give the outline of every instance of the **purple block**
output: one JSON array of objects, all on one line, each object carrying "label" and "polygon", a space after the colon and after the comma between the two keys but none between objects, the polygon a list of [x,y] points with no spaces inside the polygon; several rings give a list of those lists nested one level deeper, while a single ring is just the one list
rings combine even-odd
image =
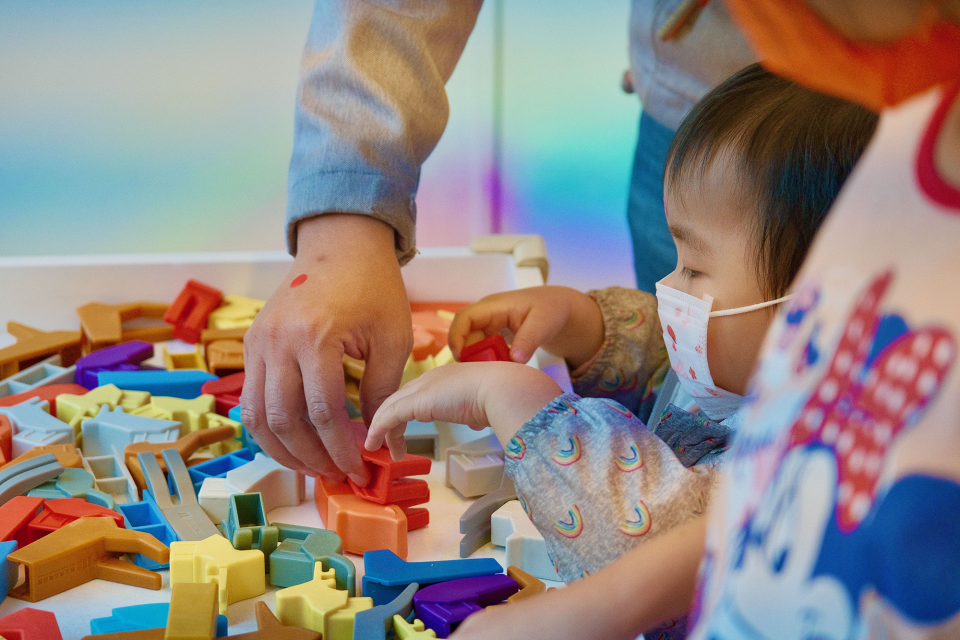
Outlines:
[{"label": "purple block", "polygon": [[515,580],[504,574],[497,574],[466,578],[435,584],[420,590],[414,596],[414,606],[416,613],[416,618],[421,620],[427,628],[432,629],[439,638],[447,638],[465,618],[487,606],[499,603],[519,591],[519,585]]},{"label": "purple block", "polygon": [[152,344],[141,341],[132,341],[101,349],[79,359],[76,364],[76,379],[79,384],[88,389],[93,389],[98,386],[97,373],[101,371],[137,371],[141,369],[140,363],[154,355],[154,348]]}]

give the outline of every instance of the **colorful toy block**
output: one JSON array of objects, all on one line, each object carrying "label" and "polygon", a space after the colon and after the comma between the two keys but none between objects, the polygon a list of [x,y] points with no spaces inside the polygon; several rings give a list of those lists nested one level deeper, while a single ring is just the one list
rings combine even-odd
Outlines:
[{"label": "colorful toy block", "polygon": [[111,409],[121,407],[126,413],[131,413],[138,408],[150,402],[150,394],[146,392],[122,390],[114,385],[104,385],[89,391],[82,388],[79,393],[66,392],[56,396],[56,414],[58,418],[71,425],[79,435],[82,420],[97,416],[104,404]]},{"label": "colorful toy block", "polygon": [[164,303],[140,301],[122,304],[106,304],[94,302],[81,306],[76,310],[80,321],[83,352],[88,353],[123,342],[135,341],[158,342],[172,339],[172,326],[160,323],[132,328],[124,328],[123,323],[140,318],[162,318],[169,306]]},{"label": "colorful toy block", "polygon": [[105,371],[98,373],[98,385],[114,384],[121,389],[127,390],[146,391],[153,395],[170,396],[187,399],[191,399],[201,395],[200,391],[204,383],[218,378],[214,375],[203,371],[191,370],[168,371],[164,370],[145,370],[141,371]]},{"label": "colorful toy block", "polygon": [[180,437],[181,423],[173,420],[164,420],[129,414],[119,407],[112,410],[106,406],[102,406],[96,417],[83,420],[81,426],[83,441],[83,451],[86,456],[99,456],[112,455],[115,446],[119,451],[136,442],[173,443]]},{"label": "colorful toy block", "polygon": [[66,468],[55,479],[51,479],[28,491],[26,495],[42,497],[48,499],[79,498],[111,510],[115,509],[115,501],[112,496],[95,488],[94,476],[84,469]]},{"label": "colorful toy block", "polygon": [[229,604],[261,595],[265,592],[265,565],[264,554],[258,549],[237,550],[224,538],[218,534],[199,541],[177,541],[170,545],[170,584],[211,582],[218,585],[219,612],[224,615]]},{"label": "colorful toy block", "polygon": [[271,584],[278,587],[287,587],[310,581],[313,577],[315,565],[319,563],[324,571],[335,569],[337,589],[347,591],[350,596],[356,596],[356,570],[352,561],[342,555],[342,541],[334,531],[274,522],[280,533],[278,548],[271,554],[269,559]]},{"label": "colorful toy block", "polygon": [[44,502],[44,498],[23,496],[15,496],[0,507],[0,541],[16,541],[21,547],[27,544],[28,539],[27,532],[27,525],[39,511]]},{"label": "colorful toy block", "polygon": [[219,456],[192,466],[188,470],[190,478],[195,490],[198,491],[206,478],[226,478],[228,472],[253,462],[255,456],[247,449],[238,449],[240,450]]},{"label": "colorful toy block", "polygon": [[122,515],[110,509],[89,503],[84,500],[76,498],[62,498],[58,499],[49,499],[44,502],[40,511],[27,525],[27,544],[34,542],[67,525],[83,517],[104,517],[111,518],[117,523],[118,527],[124,527],[124,519]]},{"label": "colorful toy block", "polygon": [[204,394],[192,399],[163,396],[153,396],[149,402],[131,413],[152,418],[177,421],[181,423],[181,434],[185,435],[191,432],[225,426],[233,427],[233,438],[221,438],[202,448],[217,456],[241,449],[240,437],[243,431],[240,423],[214,412],[215,400],[213,396]]},{"label": "colorful toy block", "polygon": [[388,549],[403,559],[407,554],[407,518],[401,508],[395,505],[382,505],[366,501],[356,495],[330,495],[327,502],[329,520],[324,521],[325,526],[336,531],[342,540],[345,552],[359,555],[375,549]]},{"label": "colorful toy block", "polygon": [[168,482],[164,475],[154,454],[146,452],[138,454],[138,460],[145,477],[147,487],[144,493],[145,498],[154,502],[181,541],[190,541],[205,540],[212,536],[220,536],[220,532],[199,506],[187,469],[179,453],[172,449],[165,449],[161,454],[168,472],[174,495],[168,489]]},{"label": "colorful toy block", "polygon": [[[276,550],[279,540],[279,529],[268,524],[261,494],[257,493],[232,494],[229,505],[228,516],[223,522],[223,534],[237,550],[259,549],[267,559]],[[265,571],[269,569],[269,564],[265,564]]]},{"label": "colorful toy block", "polygon": [[61,465],[65,468],[83,468],[82,458],[75,445],[71,444],[58,444],[33,447],[28,451],[0,467],[0,470],[26,460],[38,457],[45,454],[53,454]]},{"label": "colorful toy block", "polygon": [[80,355],[80,331],[62,331],[46,332],[10,320],[7,324],[7,332],[18,340],[13,345],[0,349],[0,379],[5,379],[34,364],[53,355],[59,355],[61,359],[61,366],[68,367],[76,363]]},{"label": "colorful toy block", "polygon": [[353,638],[355,640],[386,640],[387,632],[392,629],[395,616],[403,619],[410,615],[413,610],[413,598],[419,587],[416,583],[412,583],[391,602],[358,612],[355,616]]},{"label": "colorful toy block", "polygon": [[491,515],[491,540],[495,546],[506,547],[506,564],[515,566],[539,579],[559,581],[560,578],[548,553],[545,540],[526,514],[519,501],[513,500],[506,503]]},{"label": "colorful toy block", "polygon": [[138,371],[142,369],[141,363],[154,355],[154,348],[152,344],[141,341],[134,341],[107,347],[80,358],[76,365],[76,381],[85,388],[91,390],[99,386],[98,379],[98,373],[108,371]]},{"label": "colorful toy block", "polygon": [[19,577],[19,572],[17,563],[13,562],[8,562],[7,557],[18,548],[18,543],[14,540],[0,542],[0,605],[6,597],[7,592],[15,586]]},{"label": "colorful toy block", "polygon": [[515,580],[519,586],[519,591],[508,598],[507,599],[508,603],[515,603],[525,599],[537,596],[547,591],[545,584],[540,580],[519,568],[515,566],[508,566],[507,571],[507,575]]},{"label": "colorful toy block", "polygon": [[[349,480],[351,487],[357,496],[379,504],[395,504],[401,501],[408,504],[419,504],[429,500],[429,488],[425,480],[408,478],[409,476],[424,475],[430,472],[432,461],[425,457],[409,454],[399,461],[393,460],[388,449],[384,447],[376,451],[363,451],[362,456],[371,473],[371,479],[367,487],[361,487]],[[419,501],[410,503],[411,499]]]},{"label": "colorful toy block", "polygon": [[165,638],[186,640],[197,638],[213,638],[216,632],[218,613],[218,589],[216,583],[188,583],[171,584],[171,597]]},{"label": "colorful toy block", "polygon": [[[115,509],[125,518],[124,525],[127,529],[147,533],[153,536],[162,543],[168,546],[173,542],[178,540],[176,533],[154,502],[150,500],[144,500],[135,503],[117,504]],[[170,568],[168,563],[158,563],[143,554],[138,554],[132,557],[133,562],[139,566],[155,571]]]},{"label": "colorful toy block", "polygon": [[498,489],[502,481],[504,466],[504,451],[495,435],[491,434],[482,438],[446,449],[446,485],[455,489],[463,497],[476,497],[490,493]]},{"label": "colorful toy block", "polygon": [[60,355],[54,355],[20,371],[0,381],[0,398],[27,392],[43,386],[57,384],[71,384],[75,382],[75,366],[67,367],[60,366]]},{"label": "colorful toy block", "polygon": [[43,401],[38,398],[32,398],[24,402],[10,407],[0,407],[0,414],[6,415],[12,426],[13,433],[11,450],[14,457],[18,457],[36,446],[68,443],[73,444],[75,440],[75,432],[71,426],[49,414],[49,402]]},{"label": "colorful toy block", "polygon": [[138,455],[142,453],[153,453],[162,471],[166,473],[166,466],[162,459],[162,451],[166,449],[173,449],[179,452],[181,459],[186,461],[198,450],[203,447],[212,447],[215,443],[231,438],[235,432],[230,425],[204,429],[188,433],[172,443],[161,443],[139,442],[128,445],[124,450],[124,456],[126,464],[138,488],[142,490],[146,488],[146,483],[143,471],[138,460]]},{"label": "colorful toy block", "polygon": [[208,318],[208,328],[213,329],[223,330],[228,329],[247,328],[251,325],[255,317],[264,305],[265,301],[237,295],[228,295],[224,297],[223,305],[211,312]]},{"label": "colorful toy block", "polygon": [[502,602],[519,591],[519,585],[514,579],[502,574],[464,578],[436,584],[420,589],[414,596],[414,605],[417,619],[421,620],[427,628],[433,629],[439,638],[449,637],[459,624],[471,614],[482,611],[484,607]]},{"label": "colorful toy block", "polygon": [[201,333],[201,344],[206,348],[209,344],[218,340],[237,340],[243,343],[248,327],[239,327],[228,329],[204,329]]},{"label": "colorful toy block", "polygon": [[64,472],[64,468],[60,465],[52,454],[45,454],[36,458],[29,459],[12,466],[7,467],[0,471],[0,507],[16,496],[21,496],[36,487],[53,478],[57,477]]},{"label": "colorful toy block", "polygon": [[507,474],[503,474],[500,487],[495,491],[479,498],[470,505],[460,518],[460,532],[464,535],[460,543],[460,558],[467,558],[481,547],[491,541],[491,516],[504,504],[517,498],[513,482]]},{"label": "colorful toy block", "polygon": [[10,614],[0,619],[0,636],[12,640],[63,640],[61,632],[54,613],[27,607]]},{"label": "colorful toy block", "polygon": [[236,418],[230,415],[230,411],[240,403],[240,397],[245,379],[245,373],[241,371],[204,384],[201,389],[203,395],[213,395],[215,399],[215,410],[218,414],[229,417],[239,423],[239,414]]},{"label": "colorful toy block", "polygon": [[209,286],[194,280],[189,280],[182,291],[168,309],[163,318],[165,322],[174,325],[173,336],[185,342],[194,343],[200,342],[201,331],[206,327],[210,314],[223,303],[223,293]]},{"label": "colorful toy block", "polygon": [[119,559],[119,555],[125,553],[143,553],[159,562],[166,562],[169,556],[169,549],[150,535],[119,528],[112,518],[95,517],[79,519],[29,545],[10,554],[8,558],[25,566],[25,582],[11,591],[10,596],[31,602],[35,602],[98,578],[127,585],[159,590],[162,583],[160,575]]},{"label": "colorful toy block", "polygon": [[[153,630],[159,630],[165,633],[172,603],[162,602],[113,608],[111,616],[90,620],[91,633],[96,635]],[[217,615],[216,630],[216,638],[226,637],[228,633],[228,620],[226,616]],[[184,585],[179,585],[177,590]],[[175,615],[180,612],[175,611]]]},{"label": "colorful toy block", "polygon": [[428,640],[437,637],[435,632],[431,629],[426,629],[424,624],[421,620],[416,620],[412,623],[407,622],[405,619],[398,615],[393,617],[393,626],[396,637],[402,640]]},{"label": "colorful toy block", "polygon": [[367,597],[350,597],[346,591],[336,589],[336,581],[335,570],[324,571],[317,563],[313,580],[305,583],[279,590],[276,594],[276,605],[278,618],[284,624],[300,626],[320,632],[325,640],[352,640],[353,635],[354,617],[358,612],[374,607],[372,599]]},{"label": "colorful toy block", "polygon": [[353,490],[347,482],[339,483],[331,481],[322,476],[318,476],[314,478],[315,484],[314,496],[317,509],[320,518],[323,523],[328,523],[328,505],[329,497],[335,495],[353,495]]},{"label": "colorful toy block", "polygon": [[210,371],[217,375],[231,375],[243,371],[245,367],[243,342],[236,340],[217,340],[208,344],[206,348],[207,365]]},{"label": "colorful toy block", "polygon": [[256,453],[250,463],[230,469],[226,474],[226,480],[230,487],[240,493],[261,493],[267,513],[278,507],[289,506],[296,506],[304,501],[306,492],[305,479],[303,474],[285,467],[264,453]]},{"label": "colorful toy block", "polygon": [[439,449],[439,435],[436,426],[433,422],[426,423],[417,421],[409,421],[404,433],[404,437],[406,444],[408,453],[428,456],[434,460],[438,459]]},{"label": "colorful toy block", "polygon": [[138,502],[140,498],[138,489],[124,461],[124,456],[118,448],[113,446],[111,455],[83,457],[83,468],[93,475],[95,486],[98,490],[111,495],[117,504]]},{"label": "colorful toy block", "polygon": [[18,404],[35,397],[50,403],[49,409],[51,414],[55,417],[60,417],[57,411],[56,402],[59,396],[63,394],[83,394],[88,392],[85,388],[75,383],[70,383],[66,384],[53,384],[41,386],[27,391],[0,398],[0,407],[9,407]]},{"label": "colorful toy block", "polygon": [[460,362],[487,362],[492,361],[511,362],[510,351],[503,336],[495,334],[466,347],[461,350]]},{"label": "colorful toy block", "polygon": [[170,352],[165,345],[162,350],[162,358],[165,370],[196,370],[207,371],[207,365],[199,343],[192,352]]},{"label": "colorful toy block", "polygon": [[434,584],[463,578],[499,574],[503,572],[503,568],[496,560],[489,558],[424,562],[407,562],[389,550],[376,550],[364,553],[364,562],[365,574],[362,580],[362,592],[373,599],[376,605],[385,604],[396,598],[408,585],[415,582],[422,588]]}]

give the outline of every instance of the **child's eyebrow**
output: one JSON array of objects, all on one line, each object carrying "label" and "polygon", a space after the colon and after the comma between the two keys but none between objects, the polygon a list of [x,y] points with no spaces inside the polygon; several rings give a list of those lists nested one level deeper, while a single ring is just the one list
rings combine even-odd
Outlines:
[{"label": "child's eyebrow", "polygon": [[693,251],[708,256],[711,252],[709,244],[701,237],[688,228],[678,225],[670,224],[668,227],[671,234],[677,243],[683,243]]}]

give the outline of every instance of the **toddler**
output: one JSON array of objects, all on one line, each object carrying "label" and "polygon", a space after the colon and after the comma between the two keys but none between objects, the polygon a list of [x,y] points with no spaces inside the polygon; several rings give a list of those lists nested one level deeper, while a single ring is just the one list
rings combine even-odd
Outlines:
[{"label": "toddler", "polygon": [[[464,345],[506,329],[512,332],[511,363],[457,363],[428,372],[387,399],[374,418],[365,445],[376,450],[385,440],[396,458],[404,453],[402,433],[406,420],[459,422],[478,428],[490,425],[506,449],[506,472],[513,478],[521,503],[544,537],[562,580],[569,581],[600,569],[631,548],[704,512],[717,476],[716,465],[739,421],[739,409],[765,334],[825,214],[873,132],[877,117],[862,107],[804,89],[753,64],[739,72],[709,93],[680,126],[669,152],[665,178],[665,214],[679,253],[676,269],[657,285],[657,295],[617,287],[584,294],[564,287],[541,287],[496,294],[461,310],[451,326],[450,343],[456,355]],[[567,359],[577,393],[565,394],[548,375],[524,365],[538,346]]]}]

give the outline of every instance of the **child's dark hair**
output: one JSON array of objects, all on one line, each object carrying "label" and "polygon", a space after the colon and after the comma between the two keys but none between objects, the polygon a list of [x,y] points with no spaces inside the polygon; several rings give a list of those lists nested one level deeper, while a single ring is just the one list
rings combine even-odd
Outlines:
[{"label": "child's dark hair", "polygon": [[821,222],[877,126],[877,115],[858,105],[803,88],[754,64],[741,70],[708,93],[683,120],[668,151],[665,173],[665,187],[672,192],[691,179],[702,179],[710,165],[721,153],[729,153],[741,177],[741,188],[747,199],[752,200],[757,212],[753,231],[757,247],[755,258],[762,290],[772,299],[783,295],[798,272]]}]

